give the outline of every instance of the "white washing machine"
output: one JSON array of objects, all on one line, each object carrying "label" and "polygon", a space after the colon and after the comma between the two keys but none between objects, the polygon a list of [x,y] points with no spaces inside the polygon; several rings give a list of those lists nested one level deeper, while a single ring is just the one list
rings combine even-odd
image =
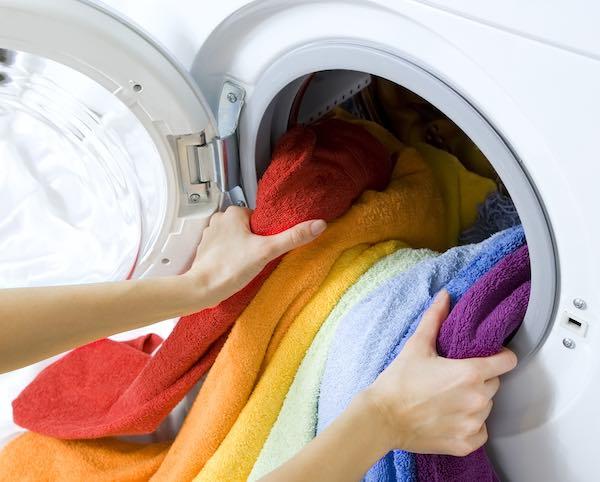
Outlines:
[{"label": "white washing machine", "polygon": [[258,178],[267,165],[272,142],[285,130],[293,101],[306,76],[319,71],[323,80],[306,100],[306,115],[325,110],[375,76],[391,80],[422,96],[460,126],[492,163],[513,198],[525,228],[532,259],[532,294],[526,321],[510,344],[520,356],[520,366],[505,379],[490,422],[490,453],[502,478],[515,481],[592,481],[598,479],[600,382],[600,256],[596,247],[600,238],[599,183],[600,41],[597,32],[600,4],[589,1],[511,0],[492,4],[470,0],[228,0],[217,2],[142,0],[113,0],[108,8],[82,0],[0,0],[0,101],[0,155],[11,162],[0,170],[1,195],[0,240],[0,283],[4,286],[83,282],[169,274],[184,271],[210,215],[230,203],[253,205]]}]

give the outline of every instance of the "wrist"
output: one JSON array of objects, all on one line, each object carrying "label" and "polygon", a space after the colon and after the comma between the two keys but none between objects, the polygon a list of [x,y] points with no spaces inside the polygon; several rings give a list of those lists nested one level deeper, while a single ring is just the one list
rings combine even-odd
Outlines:
[{"label": "wrist", "polygon": [[173,277],[175,286],[176,286],[179,294],[178,298],[181,300],[181,308],[184,314],[188,314],[199,311],[214,305],[210,288],[202,276],[196,273],[192,274],[187,272]]},{"label": "wrist", "polygon": [[377,460],[382,457],[391,450],[396,449],[396,438],[393,433],[387,415],[383,410],[380,401],[375,394],[370,389],[366,389],[355,397],[350,406],[348,411],[352,412],[357,420],[357,424],[361,429],[361,433],[369,442],[369,447],[371,447],[377,456]]},{"label": "wrist", "polygon": [[360,405],[362,411],[368,415],[372,429],[377,432],[380,441],[384,448],[386,453],[391,450],[400,449],[404,446],[403,436],[397,429],[397,425],[394,421],[391,409],[387,405],[381,394],[369,387],[361,392],[355,399],[356,403]]}]

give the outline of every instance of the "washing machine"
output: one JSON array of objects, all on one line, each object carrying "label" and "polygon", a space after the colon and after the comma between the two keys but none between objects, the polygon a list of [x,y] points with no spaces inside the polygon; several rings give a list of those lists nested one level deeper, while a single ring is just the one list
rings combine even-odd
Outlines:
[{"label": "washing machine", "polygon": [[1,157],[0,282],[3,287],[88,282],[174,274],[185,270],[211,214],[232,204],[254,206],[257,182],[269,161],[272,145],[286,129],[292,109],[308,78],[315,78],[298,114],[308,122],[364,88],[374,78],[388,79],[427,100],[461,128],[490,161],[514,201],[525,229],[532,260],[532,298],[522,327],[510,343],[520,359],[517,369],[504,378],[490,421],[488,450],[502,479],[514,481],[592,481],[598,479],[600,382],[600,272],[598,204],[600,113],[600,42],[597,32],[600,4],[589,1],[513,0],[493,3],[470,0],[226,0],[218,2],[142,0],[112,0],[103,5],[86,0],[0,0],[0,151]]}]

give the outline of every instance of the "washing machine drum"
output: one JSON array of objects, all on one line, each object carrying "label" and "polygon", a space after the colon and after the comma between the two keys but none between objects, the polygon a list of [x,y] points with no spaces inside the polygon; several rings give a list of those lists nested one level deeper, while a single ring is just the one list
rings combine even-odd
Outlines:
[{"label": "washing machine drum", "polygon": [[[177,273],[186,267],[209,216],[224,203],[224,192],[230,191],[236,175],[234,133],[244,93],[231,84],[224,92],[224,121],[217,132],[216,121],[194,83],[163,50],[130,25],[97,6],[80,1],[0,0],[0,188],[3,196],[0,211],[0,287],[7,287],[105,281],[141,275]],[[227,153],[230,166],[220,162]]]}]

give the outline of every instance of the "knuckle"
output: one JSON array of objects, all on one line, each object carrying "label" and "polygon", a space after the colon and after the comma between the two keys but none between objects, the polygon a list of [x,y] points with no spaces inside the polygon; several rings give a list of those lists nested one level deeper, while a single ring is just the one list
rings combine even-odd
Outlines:
[{"label": "knuckle", "polygon": [[470,420],[465,421],[463,428],[463,432],[465,436],[472,436],[477,434],[481,429],[481,424],[479,421],[472,419],[468,419]]},{"label": "knuckle", "polygon": [[473,385],[479,382],[480,379],[479,372],[475,367],[469,365],[464,368],[460,376],[460,381],[465,385]]},{"label": "knuckle", "polygon": [[484,395],[480,393],[473,393],[470,397],[468,405],[471,410],[476,411],[481,411],[488,407],[489,402],[489,398]]},{"label": "knuckle", "polygon": [[302,244],[306,241],[307,237],[307,232],[303,229],[296,229],[291,232],[291,233],[290,237],[293,244],[293,245],[297,245]]},{"label": "knuckle", "polygon": [[473,451],[471,447],[471,444],[466,441],[461,439],[455,443],[452,452],[451,456],[452,455],[459,457],[463,457],[468,455]]}]

